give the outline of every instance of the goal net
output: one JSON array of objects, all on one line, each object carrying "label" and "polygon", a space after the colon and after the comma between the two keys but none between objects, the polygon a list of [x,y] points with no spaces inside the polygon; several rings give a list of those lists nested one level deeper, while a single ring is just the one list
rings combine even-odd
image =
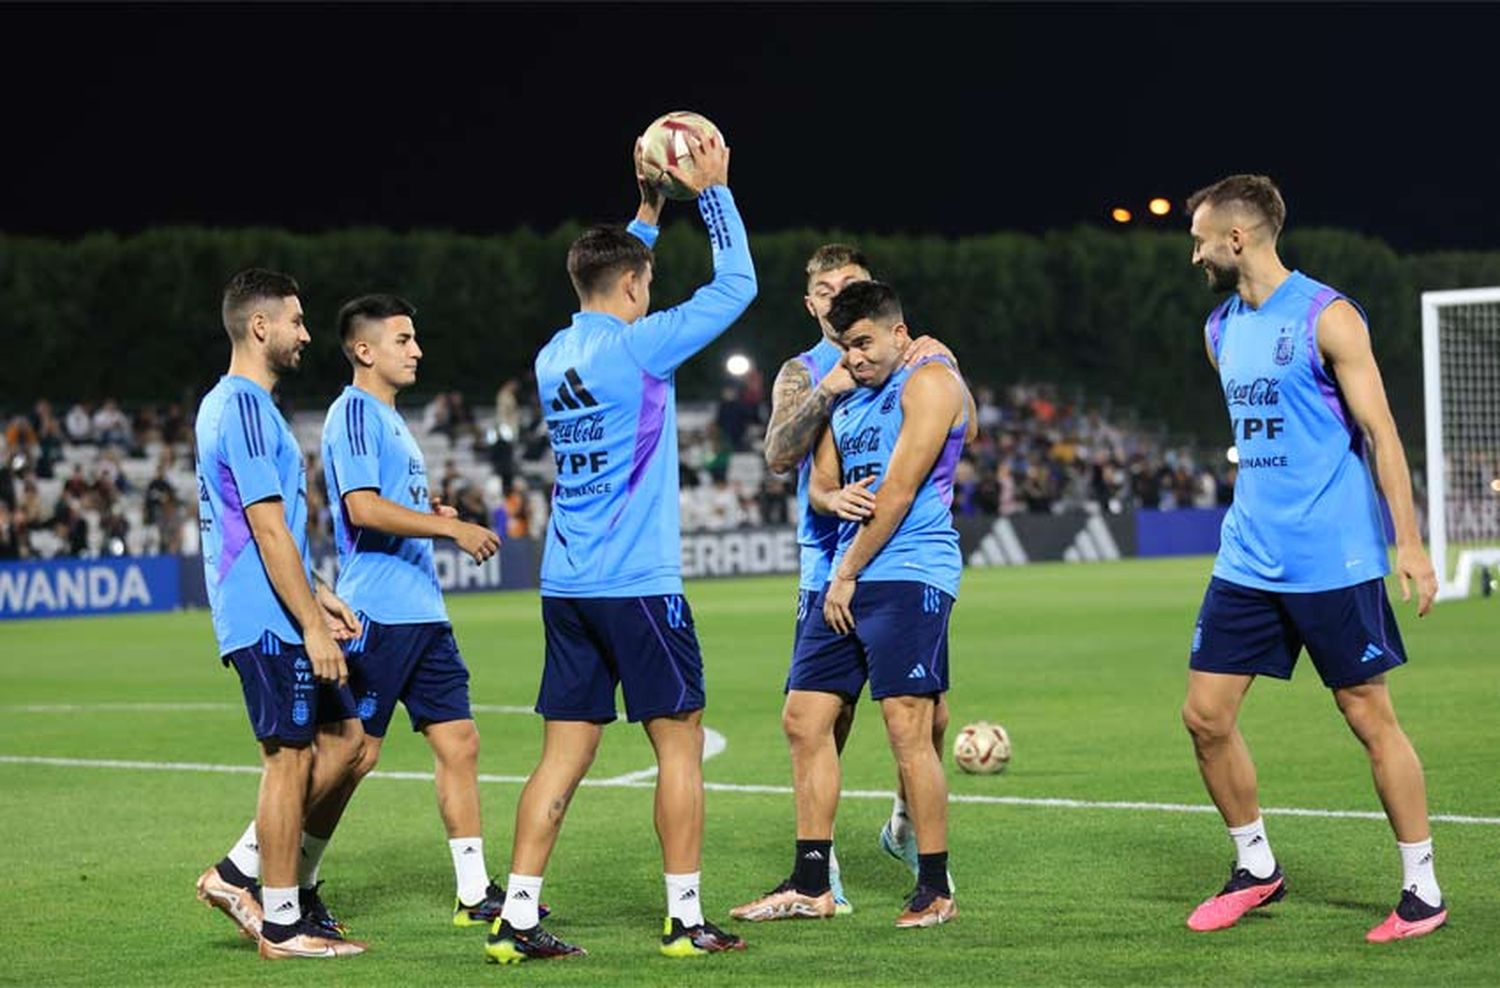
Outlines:
[{"label": "goal net", "polygon": [[1440,585],[1439,599],[1466,596],[1479,585],[1477,574],[1481,567],[1500,567],[1500,287],[1423,293],[1422,301],[1429,542]]}]

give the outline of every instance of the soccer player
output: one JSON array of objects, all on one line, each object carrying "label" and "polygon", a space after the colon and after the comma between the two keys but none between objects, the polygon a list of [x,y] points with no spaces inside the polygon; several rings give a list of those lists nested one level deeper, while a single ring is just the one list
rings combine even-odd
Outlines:
[{"label": "soccer player", "polygon": [[223,663],[235,667],[264,764],[255,822],[225,859],[203,873],[197,884],[198,898],[229,916],[267,959],[336,957],[362,953],[365,945],[346,939],[328,922],[314,880],[308,882],[309,855],[298,851],[306,813],[345,784],[361,757],[364,737],[347,684],[347,668],[339,640],[352,640],[362,630],[354,613],[324,583],[314,583],[307,546],[306,468],[295,435],[274,405],[271,393],[282,376],[298,369],[302,349],[310,342],[295,280],[280,273],[251,268],[236,275],[225,288],[221,315],[233,349],[228,374],[202,399],[196,420],[197,466],[204,566],[216,637]]},{"label": "soccer player", "polygon": [[[825,317],[835,296],[848,284],[871,280],[868,261],[861,251],[841,243],[820,246],[806,264],[807,290],[803,305],[821,328],[819,343],[782,364],[775,383],[764,448],[768,468],[780,474],[797,469],[798,539],[801,551],[799,592],[793,651],[810,614],[819,608],[838,540],[838,520],[810,510],[807,493],[813,450],[839,397],[856,387]],[[765,895],[730,912],[736,918],[758,921],[788,918],[813,918],[853,912],[841,882],[837,858],[831,843],[841,779],[839,760],[854,718],[856,696],[841,694],[820,679],[820,666],[794,663],[788,674],[782,724],[791,754],[798,843],[792,876]],[[878,836],[882,848],[917,872],[916,841],[899,779],[893,810]],[[930,337],[919,337],[908,349],[908,366],[935,354],[952,359],[951,351]],[[948,717],[946,702],[940,697],[934,715],[933,747],[941,754]],[[827,841],[827,887],[813,881],[824,870],[817,863]]]},{"label": "soccer player", "polygon": [[675,369],[729,327],[755,297],[756,280],[743,223],[727,186],[729,152],[717,139],[691,137],[692,172],[672,166],[673,176],[695,191],[713,251],[714,279],[681,305],[647,316],[660,193],[637,174],[643,201],[630,230],[595,226],[574,241],[566,261],[582,310],[540,350],[534,365],[557,471],[541,576],[546,652],[537,710],[545,718],[542,756],[520,796],[506,901],[486,945],[487,958],[503,963],[584,953],[540,927],[537,905],[545,869],[572,796],[592,762],[605,724],[615,719],[614,688],[623,684],[627,718],[643,724],[659,764],[654,819],[663,854],[668,910],[660,950],[673,958],[744,948],[744,941],[704,920],[699,889],[703,824],[702,746],[703,669],[690,609],[681,591]]},{"label": "soccer player", "polygon": [[1362,311],[1341,293],[1283,265],[1275,247],[1287,213],[1279,189],[1265,176],[1235,175],[1199,191],[1189,199],[1194,264],[1204,270],[1211,289],[1233,293],[1210,314],[1204,334],[1208,358],[1220,376],[1240,459],[1233,503],[1223,524],[1221,544],[1193,635],[1184,719],[1193,741],[1202,778],[1229,829],[1237,854],[1227,885],[1190,914],[1187,925],[1196,932],[1229,928],[1247,911],[1283,898],[1286,883],[1272,851],[1258,805],[1255,767],[1235,722],[1242,701],[1256,675],[1288,679],[1303,647],[1371,761],[1375,785],[1395,835],[1405,872],[1396,910],[1366,935],[1372,943],[1421,936],[1444,924],[1447,914],[1435,875],[1422,767],[1394,712],[1385,674],[1407,659],[1382,580],[1389,570],[1380,506],[1366,459],[1367,444],[1373,444],[1376,475],[1391,512],[1397,540],[1396,564],[1405,600],[1416,581],[1419,617],[1428,612],[1436,592],[1436,575],[1420,540],[1406,459],[1387,402]]},{"label": "soccer player", "polygon": [[[433,559],[432,538],[450,538],[479,565],[498,552],[499,537],[487,527],[458,520],[456,511],[431,495],[423,453],[395,408],[396,393],[414,384],[422,354],[413,320],[416,308],[398,296],[377,294],[351,299],[339,309],[338,322],[343,351],[353,366],[353,380],[328,410],[323,433],[323,461],[339,557],[338,594],[354,608],[365,630],[347,649],[351,686],[367,738],[363,757],[342,798],[347,801],[358,781],[374,769],[398,699],[404,705],[414,730],[423,733],[433,751],[439,811],[447,831],[456,880],[453,922],[459,926],[488,926],[499,914],[504,894],[490,883],[484,857],[477,771],[480,738],[470,710],[467,669],[459,653],[439,587]],[[332,800],[317,809],[318,831],[332,833],[344,805]]]},{"label": "soccer player", "polygon": [[[913,344],[895,291],[881,282],[865,281],[848,285],[834,298],[826,317],[844,351],[844,360],[858,387],[840,399],[814,457],[808,497],[814,510],[840,518],[839,539],[821,609],[810,614],[793,662],[818,665],[824,684],[855,697],[868,679],[871,697],[879,702],[915,829],[919,863],[917,885],[895,923],[899,927],[927,927],[957,916],[947,865],[947,787],[940,756],[932,742],[938,701],[948,688],[948,619],[960,585],[961,557],[951,514],[952,479],[970,421],[964,384],[951,364],[938,357],[908,367],[903,361]],[[799,859],[799,867],[819,867],[816,860]]]}]

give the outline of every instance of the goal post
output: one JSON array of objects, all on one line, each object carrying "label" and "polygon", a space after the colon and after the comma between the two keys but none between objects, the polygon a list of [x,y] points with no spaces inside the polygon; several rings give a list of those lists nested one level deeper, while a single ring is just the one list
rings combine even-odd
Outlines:
[{"label": "goal post", "polygon": [[1500,567],[1500,287],[1428,292],[1422,293],[1422,332],[1426,442],[1427,516],[1430,549],[1439,580],[1439,600],[1466,597],[1475,585],[1475,571],[1482,566]]}]

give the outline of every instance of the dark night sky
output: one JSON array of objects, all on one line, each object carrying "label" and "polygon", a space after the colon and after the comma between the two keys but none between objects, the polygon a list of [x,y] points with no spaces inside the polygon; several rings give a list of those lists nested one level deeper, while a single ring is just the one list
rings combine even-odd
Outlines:
[{"label": "dark night sky", "polygon": [[627,154],[633,137],[659,111],[686,106],[714,117],[735,149],[731,178],[753,230],[804,226],[956,234],[1101,222],[1112,204],[1140,208],[1153,193],[1177,197],[1229,171],[1268,171],[1284,186],[1293,225],[1339,225],[1384,237],[1401,250],[1500,246],[1500,186],[1493,123],[1500,101],[1496,56],[1500,6],[1308,5],[607,5],[537,6],[0,7],[6,137],[0,186],[0,230],[67,237],[102,228],[130,232],[155,224],[435,227],[479,232],[619,217],[633,209]]}]

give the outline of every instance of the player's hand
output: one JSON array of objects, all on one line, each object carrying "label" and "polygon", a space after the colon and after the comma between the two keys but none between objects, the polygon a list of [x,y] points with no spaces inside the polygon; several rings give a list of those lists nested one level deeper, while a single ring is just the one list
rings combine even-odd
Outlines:
[{"label": "player's hand", "polygon": [[817,387],[824,392],[836,397],[853,390],[858,385],[847,367],[841,359],[827,373],[818,383]]},{"label": "player's hand", "polygon": [[497,552],[500,544],[500,537],[488,527],[465,522],[456,522],[452,537],[462,551],[469,555],[476,564],[483,564]]},{"label": "player's hand", "polygon": [[824,597],[824,621],[837,633],[841,635],[853,634],[854,628],[854,620],[851,607],[856,581],[835,574],[828,585]]},{"label": "player's hand", "polygon": [[1415,581],[1418,598],[1417,612],[1419,617],[1425,616],[1430,610],[1437,593],[1438,585],[1434,567],[1420,543],[1406,546],[1398,546],[1395,564],[1401,586],[1403,601],[1409,601],[1411,597],[1410,581]]},{"label": "player's hand", "polygon": [[693,162],[693,170],[688,172],[675,165],[667,165],[667,170],[677,181],[697,195],[713,185],[728,185],[729,149],[722,142],[721,138],[711,135],[706,137],[693,130],[687,134],[686,140]]},{"label": "player's hand", "polygon": [[842,521],[861,522],[869,518],[873,513],[877,496],[869,488],[876,478],[872,475],[846,485],[833,495],[830,504],[835,515]]},{"label": "player's hand", "polygon": [[908,349],[903,362],[904,367],[911,367],[923,360],[934,357],[946,359],[956,368],[957,364],[956,358],[951,350],[945,344],[933,337],[924,335],[914,339]]},{"label": "player's hand", "polygon": [[348,678],[348,671],[343,650],[330,633],[324,628],[313,627],[304,631],[304,647],[313,667],[313,673],[316,680],[341,686],[346,685]]},{"label": "player's hand", "polygon": [[335,641],[351,641],[359,637],[362,632],[361,623],[351,608],[325,584],[318,582],[315,596],[324,613],[325,622],[330,633]]},{"label": "player's hand", "polygon": [[645,215],[638,213],[638,217],[657,226],[653,218],[659,219],[666,198],[659,185],[647,179],[643,160],[644,150],[644,136],[636,138],[633,157],[636,180],[641,197],[641,208]]},{"label": "player's hand", "polygon": [[458,517],[458,512],[456,508],[442,503],[439,497],[431,497],[430,502],[432,512],[439,517],[450,518],[454,518]]}]

